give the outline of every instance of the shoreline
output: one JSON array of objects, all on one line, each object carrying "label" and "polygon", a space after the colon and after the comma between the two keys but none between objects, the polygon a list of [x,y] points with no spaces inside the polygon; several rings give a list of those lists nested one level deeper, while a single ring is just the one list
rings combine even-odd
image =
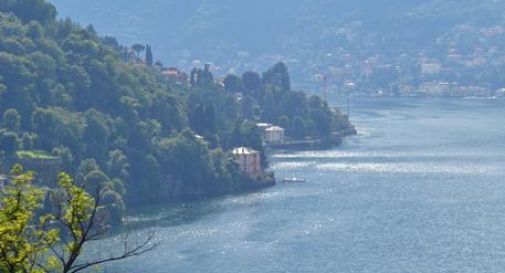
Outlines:
[{"label": "shoreline", "polygon": [[[278,184],[279,180],[274,176],[268,176],[264,179],[260,181],[257,181],[241,189],[234,191],[210,194],[203,194],[180,196],[171,200],[161,200],[154,202],[154,204],[161,205],[165,204],[170,206],[174,206],[188,204],[193,204],[203,202],[228,196],[236,196],[259,192],[265,189],[273,187]],[[357,135],[357,131],[354,126],[353,126],[334,134],[328,138],[322,138],[305,141],[298,141],[295,143],[287,143],[287,146],[280,148],[276,148],[271,145],[265,145],[267,153],[271,151],[288,150],[292,151],[299,150],[322,150],[329,149],[340,146],[344,138],[350,136]],[[141,210],[150,206],[152,204],[139,204],[134,206],[134,210]]]},{"label": "shoreline", "polygon": [[322,150],[340,146],[343,141],[343,138],[350,136],[357,135],[358,132],[354,126],[352,126],[338,132],[332,133],[330,136],[318,138],[302,140],[297,140],[285,141],[284,143],[272,144],[265,144],[265,149],[274,151],[279,150]]}]

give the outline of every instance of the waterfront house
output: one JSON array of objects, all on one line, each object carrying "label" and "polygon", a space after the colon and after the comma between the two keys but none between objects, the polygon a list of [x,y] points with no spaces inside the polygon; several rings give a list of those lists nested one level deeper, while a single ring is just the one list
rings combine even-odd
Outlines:
[{"label": "waterfront house", "polygon": [[261,163],[261,157],[260,152],[249,148],[243,147],[233,149],[232,153],[233,157],[239,166],[242,172],[243,172],[250,177],[256,179],[260,178],[263,174]]},{"label": "waterfront house", "polygon": [[277,126],[272,126],[266,129],[265,128],[264,138],[266,143],[279,144],[284,143],[285,137],[285,129]]}]

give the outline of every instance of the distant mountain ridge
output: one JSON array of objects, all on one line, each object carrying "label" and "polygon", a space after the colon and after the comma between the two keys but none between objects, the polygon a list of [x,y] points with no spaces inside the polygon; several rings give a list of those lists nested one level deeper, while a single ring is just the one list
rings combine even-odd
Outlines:
[{"label": "distant mountain ridge", "polygon": [[459,25],[484,26],[497,24],[504,21],[505,0],[388,0],[384,1],[368,0],[300,0],[280,1],[258,0],[253,1],[235,0],[136,0],[112,0],[108,1],[90,0],[51,0],[57,7],[62,17],[70,16],[82,24],[93,23],[99,32],[117,37],[124,43],[148,42],[152,44],[157,56],[165,62],[189,67],[191,60],[199,59],[219,63],[224,63],[239,56],[249,57],[242,61],[249,69],[261,69],[265,67],[257,67],[261,56],[268,55],[270,59],[263,61],[269,65],[274,57],[299,59],[312,58],[314,53],[329,51],[339,47],[357,50],[375,50],[394,51],[407,48],[417,49],[430,46],[442,34]]}]

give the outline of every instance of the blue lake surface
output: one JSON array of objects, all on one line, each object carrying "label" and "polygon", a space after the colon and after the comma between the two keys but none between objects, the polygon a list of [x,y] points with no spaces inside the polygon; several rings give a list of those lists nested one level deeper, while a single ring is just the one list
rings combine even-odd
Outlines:
[{"label": "blue lake surface", "polygon": [[[295,177],[307,179],[305,184],[283,184],[255,193],[223,197],[209,201],[173,206],[145,208],[134,215],[131,220],[139,235],[154,227],[162,243],[155,251],[143,256],[108,265],[99,269],[104,272],[132,273],[183,272],[231,273],[240,272],[372,272],[376,273],[415,272],[505,272],[505,101],[495,100],[393,98],[353,98],[351,119],[360,132],[358,136],[346,139],[341,147],[323,151],[277,152],[270,155],[270,161],[278,178]],[[116,248],[119,236],[101,242],[89,249],[93,255],[105,255]]]}]

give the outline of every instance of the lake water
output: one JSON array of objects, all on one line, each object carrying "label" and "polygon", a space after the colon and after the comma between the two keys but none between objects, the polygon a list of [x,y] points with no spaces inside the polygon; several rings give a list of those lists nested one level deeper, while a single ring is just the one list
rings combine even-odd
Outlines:
[{"label": "lake water", "polygon": [[[215,200],[172,207],[146,209],[133,217],[132,222],[151,228],[155,226],[162,246],[147,255],[103,267],[102,271],[123,273],[190,272],[224,273],[247,272],[384,272],[505,272],[505,100],[355,98],[352,110],[352,120],[360,132],[358,136],[347,139],[341,147],[325,151],[286,152],[272,154],[270,160],[278,178],[289,177],[305,178],[308,182],[300,184],[282,184],[256,193],[220,198]],[[99,250],[112,250],[117,238],[105,240]]]}]

